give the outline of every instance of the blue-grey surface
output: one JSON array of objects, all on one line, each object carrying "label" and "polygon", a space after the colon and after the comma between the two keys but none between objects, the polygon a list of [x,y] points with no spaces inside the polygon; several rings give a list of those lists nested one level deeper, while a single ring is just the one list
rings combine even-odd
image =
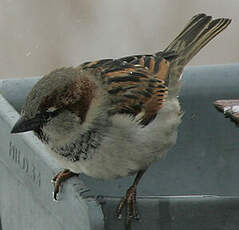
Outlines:
[{"label": "blue-grey surface", "polygon": [[[139,230],[147,228],[164,230],[207,229],[222,229],[231,230],[238,229],[239,223],[238,215],[239,205],[237,197],[230,197],[239,195],[239,185],[238,181],[239,169],[238,139],[239,129],[214,108],[213,101],[220,99],[239,99],[239,64],[228,65],[208,66],[186,68],[184,74],[183,85],[180,97],[185,114],[179,132],[178,142],[165,159],[152,165],[143,178],[138,187],[138,195],[143,196],[209,194],[223,195],[228,197],[165,197],[145,198],[139,199],[139,207],[142,217],[142,221],[132,225]],[[0,81],[0,92],[7,100],[0,97],[0,175],[1,179],[0,194],[0,217],[3,230],[27,229],[92,229],[96,230],[103,229],[103,214],[105,219],[106,229],[122,229],[122,224],[112,215],[119,198],[109,198],[113,196],[122,196],[133,181],[133,177],[109,181],[101,181],[81,175],[82,180],[91,188],[92,192],[88,192],[86,187],[75,177],[64,186],[61,195],[61,202],[53,203],[51,197],[52,186],[49,182],[50,179],[59,168],[49,155],[44,146],[30,133],[18,135],[10,135],[9,131],[16,120],[18,115],[8,102],[19,111],[25,97],[34,83],[37,79],[27,79],[4,80]],[[99,200],[103,208],[103,213],[97,201],[88,197],[92,194],[110,196]],[[16,148],[20,151],[19,159]],[[83,191],[84,199],[80,196]]]},{"label": "blue-grey surface", "polygon": [[[143,215],[140,221],[134,221],[132,225],[132,229],[143,230],[147,229],[152,230],[238,230],[239,220],[239,199],[230,197],[200,196],[193,196],[191,197],[141,197],[139,204],[139,211]],[[105,198],[102,202],[103,211],[107,219],[105,227],[105,230],[110,230],[114,229],[119,230],[124,229],[124,224],[122,221],[116,220],[112,211],[118,203],[118,199],[110,198]]]}]

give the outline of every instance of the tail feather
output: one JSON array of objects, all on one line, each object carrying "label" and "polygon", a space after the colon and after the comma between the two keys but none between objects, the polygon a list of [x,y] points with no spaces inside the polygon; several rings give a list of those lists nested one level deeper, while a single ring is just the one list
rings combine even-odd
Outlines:
[{"label": "tail feather", "polygon": [[186,65],[202,48],[218,34],[226,28],[230,24],[231,20],[226,18],[221,18],[213,20],[211,16],[208,16],[204,14],[201,14],[194,16],[178,36],[170,44],[163,52],[168,52],[173,51],[177,53],[179,59],[183,59],[182,64]]},{"label": "tail feather", "polygon": [[201,49],[210,41],[217,35],[225,29],[231,22],[231,20],[229,19],[220,18],[222,19],[217,19],[212,21],[199,38],[197,42],[198,44],[197,46],[195,43],[195,47],[190,58],[190,59],[197,54],[200,50]]},{"label": "tail feather", "polygon": [[[170,44],[164,51],[164,52],[168,52],[173,50],[178,52],[179,51],[178,48],[181,44],[184,41],[188,43],[188,44],[193,42],[193,41],[199,34],[209,23],[212,18],[211,16],[207,16],[204,14],[198,14],[193,17],[180,33]],[[191,40],[191,41],[189,40],[190,38]],[[183,46],[182,49],[184,48]]]},{"label": "tail feather", "polygon": [[[194,16],[184,28],[180,34],[175,38],[163,52],[163,53],[167,53],[174,52],[176,53],[175,57],[171,59],[171,61],[168,79],[169,83],[169,93],[173,94],[178,93],[179,88],[181,83],[178,83],[184,67],[203,47],[207,44],[218,34],[222,31],[231,23],[231,19],[223,18],[216,19],[212,20],[212,17],[204,14],[199,14]],[[161,53],[159,51],[156,55]]]}]

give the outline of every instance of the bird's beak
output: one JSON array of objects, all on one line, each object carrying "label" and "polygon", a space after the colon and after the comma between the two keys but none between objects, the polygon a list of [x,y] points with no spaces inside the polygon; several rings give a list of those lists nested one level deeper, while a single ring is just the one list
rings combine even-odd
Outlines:
[{"label": "bird's beak", "polygon": [[18,133],[34,130],[39,128],[42,123],[40,118],[36,117],[37,118],[27,119],[27,118],[23,116],[24,117],[20,117],[18,121],[15,124],[11,131],[11,133]]}]

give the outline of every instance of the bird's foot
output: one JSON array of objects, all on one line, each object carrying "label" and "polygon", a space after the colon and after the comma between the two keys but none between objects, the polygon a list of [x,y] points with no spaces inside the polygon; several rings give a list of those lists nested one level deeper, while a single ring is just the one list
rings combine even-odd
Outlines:
[{"label": "bird's foot", "polygon": [[122,217],[122,211],[125,205],[126,209],[126,229],[129,229],[130,227],[132,218],[139,220],[140,219],[137,208],[136,201],[136,190],[137,186],[136,185],[132,185],[127,191],[125,196],[122,199],[118,207],[117,211],[117,215],[118,219],[121,219]]},{"label": "bird's foot", "polygon": [[60,171],[57,175],[52,178],[52,182],[54,183],[54,187],[53,196],[54,200],[57,200],[58,195],[60,187],[62,183],[63,182],[72,177],[76,175],[79,175],[77,174],[72,172],[68,169],[63,169],[65,170]]}]

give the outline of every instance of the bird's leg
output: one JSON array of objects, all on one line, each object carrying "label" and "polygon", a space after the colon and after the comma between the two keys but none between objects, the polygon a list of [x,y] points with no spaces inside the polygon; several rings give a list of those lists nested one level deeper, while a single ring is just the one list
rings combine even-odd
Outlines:
[{"label": "bird's leg", "polygon": [[139,170],[137,174],[133,184],[129,188],[126,193],[126,194],[122,199],[118,207],[117,212],[117,217],[120,219],[122,216],[122,211],[124,206],[126,206],[126,229],[129,229],[131,221],[132,218],[139,219],[139,215],[137,210],[136,199],[136,194],[137,186],[141,178],[146,170]]},{"label": "bird's leg", "polygon": [[63,182],[72,177],[76,175],[79,175],[77,174],[72,172],[68,169],[65,169],[61,171],[54,177],[53,177],[52,181],[54,182],[54,189],[53,196],[54,200],[57,200],[57,196],[59,192],[59,189],[62,183]]}]

